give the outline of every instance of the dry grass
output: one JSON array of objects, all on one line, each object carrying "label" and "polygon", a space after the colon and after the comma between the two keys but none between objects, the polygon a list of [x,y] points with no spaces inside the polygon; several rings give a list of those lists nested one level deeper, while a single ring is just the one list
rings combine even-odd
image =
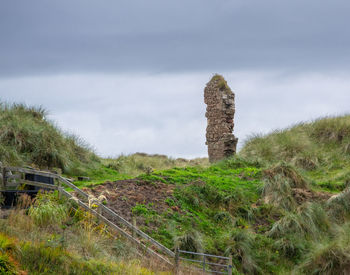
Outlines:
[{"label": "dry grass", "polygon": [[[142,274],[146,275],[157,274],[170,274],[165,268],[152,260],[146,262],[135,248],[123,239],[116,238],[106,226],[99,224],[95,218],[80,209],[69,209],[75,202],[67,202],[59,200],[55,194],[41,194],[30,208],[30,215],[26,215],[27,209],[14,208],[7,220],[0,220],[0,231],[7,235],[17,239],[18,251],[15,256],[22,268],[33,274],[68,274],[68,269],[77,274]],[[65,208],[64,218],[61,218],[60,206]]]},{"label": "dry grass", "polygon": [[0,161],[7,165],[30,165],[42,168],[49,168],[56,167],[61,169],[67,173],[73,172],[78,167],[82,168],[87,164],[91,165],[98,163],[98,159],[89,146],[79,138],[74,136],[65,134],[53,123],[46,119],[47,111],[41,107],[31,107],[21,104],[5,105],[7,104],[0,104]]},{"label": "dry grass", "polygon": [[207,158],[201,158],[193,159],[189,160],[181,158],[171,158],[164,155],[151,155],[144,153],[136,153],[134,154],[126,156],[122,155],[114,159],[113,158],[103,159],[102,162],[106,167],[113,169],[122,174],[125,174],[133,176],[137,176],[144,173],[149,174],[156,170],[161,170],[170,169],[176,167],[201,166],[206,167],[210,166]]}]

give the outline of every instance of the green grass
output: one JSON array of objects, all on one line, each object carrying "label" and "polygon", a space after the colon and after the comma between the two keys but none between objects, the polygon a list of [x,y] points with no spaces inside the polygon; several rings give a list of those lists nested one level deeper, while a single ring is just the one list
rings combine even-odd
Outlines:
[{"label": "green grass", "polygon": [[164,155],[151,155],[144,153],[136,153],[131,155],[122,155],[114,159],[110,158],[102,160],[102,163],[108,168],[110,168],[119,173],[128,175],[133,176],[137,176],[145,173],[149,174],[156,170],[162,170],[169,169],[175,167],[184,167],[200,165],[203,166],[209,166],[208,158],[200,158],[188,160],[181,158],[176,159],[174,158],[170,158]]},{"label": "green grass", "polygon": [[228,92],[232,92],[230,88],[227,83],[227,82],[222,75],[216,74],[212,77],[211,81],[217,81],[217,86],[218,86],[220,90],[224,90]]},{"label": "green grass", "polygon": [[283,130],[278,130],[266,135],[256,135],[247,140],[244,146],[240,152],[240,156],[263,163],[266,166],[278,163],[283,161],[296,167],[302,170],[304,174],[320,186],[320,188],[331,189],[334,187],[341,186],[350,181],[350,114],[338,117],[328,117],[308,123],[301,123]]},{"label": "green grass", "polygon": [[[252,210],[251,205],[256,204],[260,197],[262,185],[262,171],[260,167],[238,158],[234,158],[208,167],[199,166],[180,168],[175,168],[142,175],[137,178],[147,181],[151,184],[158,182],[175,185],[174,195],[165,199],[169,208],[162,212],[157,212],[155,207],[142,205],[137,205],[133,210],[134,214],[147,217],[147,223],[153,226],[144,226],[144,230],[167,246],[172,249],[176,247],[193,251],[204,251],[208,253],[223,255],[229,252],[233,244],[230,240],[233,230],[242,230],[242,234],[246,234],[246,230],[252,230],[263,213],[269,217],[269,211],[263,203]],[[253,263],[252,256],[254,248],[248,251],[248,247],[243,258],[237,260],[237,268],[242,271]],[[244,247],[245,238],[237,247]],[[258,256],[254,257],[254,263],[259,261]],[[240,248],[237,248],[237,253],[243,253]]]},{"label": "green grass", "polygon": [[[169,158],[161,155],[149,155],[141,153],[109,159],[100,159],[81,141],[64,134],[45,118],[45,111],[41,108],[30,108],[22,105],[2,106],[0,112],[0,155],[3,162],[13,165],[29,165],[62,169],[66,175],[75,178],[81,175],[91,177],[89,181],[74,182],[78,187],[92,187],[103,182],[134,178],[147,182],[152,185],[160,183],[171,185],[174,192],[164,199],[165,208],[160,209],[153,203],[138,204],[129,211],[140,220],[140,228],[171,249],[178,247],[188,250],[205,252],[220,255],[232,255],[236,274],[306,274],[340,274],[350,271],[349,235],[350,203],[350,116],[330,117],[300,124],[262,136],[258,135],[249,139],[237,156],[209,165],[207,159],[186,160]],[[101,226],[94,226],[83,211],[71,211],[70,206],[56,198],[43,196],[26,213],[18,212],[7,220],[0,220],[0,268],[7,268],[12,272],[18,269],[13,259],[32,274],[53,271],[64,275],[67,270],[73,270],[73,274],[131,274],[127,268],[142,270],[140,265],[131,261],[134,252],[120,240],[112,240]],[[297,201],[294,190],[326,192],[336,196],[329,200],[309,201]],[[213,77],[221,83],[223,90],[225,85],[220,76]],[[151,274],[147,269],[139,274]]]},{"label": "green grass", "polygon": [[85,143],[78,137],[71,135],[65,134],[53,123],[46,118],[47,112],[41,107],[29,107],[22,104],[15,104],[11,105],[0,103],[0,161],[7,165],[29,165],[40,168],[58,168],[67,174],[75,174],[83,173],[89,167],[99,164],[99,159]]},{"label": "green grass", "polygon": [[47,119],[47,111],[41,107],[32,107],[21,104],[6,104],[0,102],[0,160],[4,165],[17,166],[30,166],[35,168],[52,170],[61,172],[66,176],[75,179],[79,176],[83,176],[90,177],[91,181],[75,181],[76,185],[80,187],[92,186],[108,181],[112,181],[131,178],[144,173],[150,173],[155,170],[161,170],[176,167],[182,167],[198,165],[209,166],[207,158],[201,158],[190,160],[169,158],[163,155],[150,155],[143,153],[138,153],[131,155],[122,155],[113,159],[112,158],[104,159],[97,156],[90,147],[79,137],[67,134],[58,128],[55,123]]},{"label": "green grass", "polygon": [[[240,272],[247,274],[285,274],[294,271],[306,270],[318,274],[314,258],[314,248],[320,243],[328,249],[339,243],[340,234],[338,228],[349,220],[350,198],[347,191],[329,202],[297,202],[293,194],[293,189],[338,193],[349,186],[350,164],[349,146],[350,134],[350,116],[318,120],[308,124],[304,123],[264,136],[255,137],[249,140],[237,156],[209,166],[179,167],[140,175],[138,179],[148,181],[150,185],[159,182],[175,185],[174,195],[164,200],[169,207],[164,212],[150,211],[150,207],[146,207],[147,211],[139,215],[147,216],[147,223],[143,229],[170,248],[181,245],[195,251],[199,250],[215,254],[234,254],[234,266]],[[347,268],[347,253],[339,252],[343,258],[339,269],[336,257],[328,259],[330,265],[321,270],[343,270]],[[303,261],[305,254],[311,255],[308,261]]]}]

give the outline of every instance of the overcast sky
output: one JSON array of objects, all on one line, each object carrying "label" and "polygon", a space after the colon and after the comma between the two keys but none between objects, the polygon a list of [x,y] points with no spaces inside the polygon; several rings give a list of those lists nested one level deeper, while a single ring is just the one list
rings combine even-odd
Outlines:
[{"label": "overcast sky", "polygon": [[121,1],[109,0],[12,0],[0,2],[0,100],[5,101],[41,105],[49,110],[51,119],[62,129],[79,135],[92,145],[101,156],[114,156],[136,152],[159,153],[177,157],[195,157],[206,156],[205,135],[206,122],[203,92],[205,85],[215,72],[222,74],[236,94],[235,134],[242,143],[251,133],[266,133],[274,129],[285,127],[297,122],[314,119],[321,116],[350,113],[350,2],[343,0],[263,0],[188,0],[184,1],[148,0]]}]

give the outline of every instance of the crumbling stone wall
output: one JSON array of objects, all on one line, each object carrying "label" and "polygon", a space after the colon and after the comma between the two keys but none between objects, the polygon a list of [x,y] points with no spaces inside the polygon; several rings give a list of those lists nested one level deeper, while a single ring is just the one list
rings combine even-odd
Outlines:
[{"label": "crumbling stone wall", "polygon": [[206,138],[206,145],[208,145],[209,162],[215,162],[235,154],[238,140],[232,133],[234,128],[235,103],[234,102],[235,96],[227,84],[227,83],[223,77],[219,75],[215,75],[207,84],[204,91],[204,100],[207,105],[206,112],[207,121]]}]

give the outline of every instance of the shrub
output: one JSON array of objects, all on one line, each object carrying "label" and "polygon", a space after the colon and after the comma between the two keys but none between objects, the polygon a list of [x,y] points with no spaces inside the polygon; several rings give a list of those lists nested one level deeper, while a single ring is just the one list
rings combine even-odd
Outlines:
[{"label": "shrub", "polygon": [[132,208],[132,213],[135,215],[148,215],[150,211],[149,210],[144,204],[138,204]]}]

